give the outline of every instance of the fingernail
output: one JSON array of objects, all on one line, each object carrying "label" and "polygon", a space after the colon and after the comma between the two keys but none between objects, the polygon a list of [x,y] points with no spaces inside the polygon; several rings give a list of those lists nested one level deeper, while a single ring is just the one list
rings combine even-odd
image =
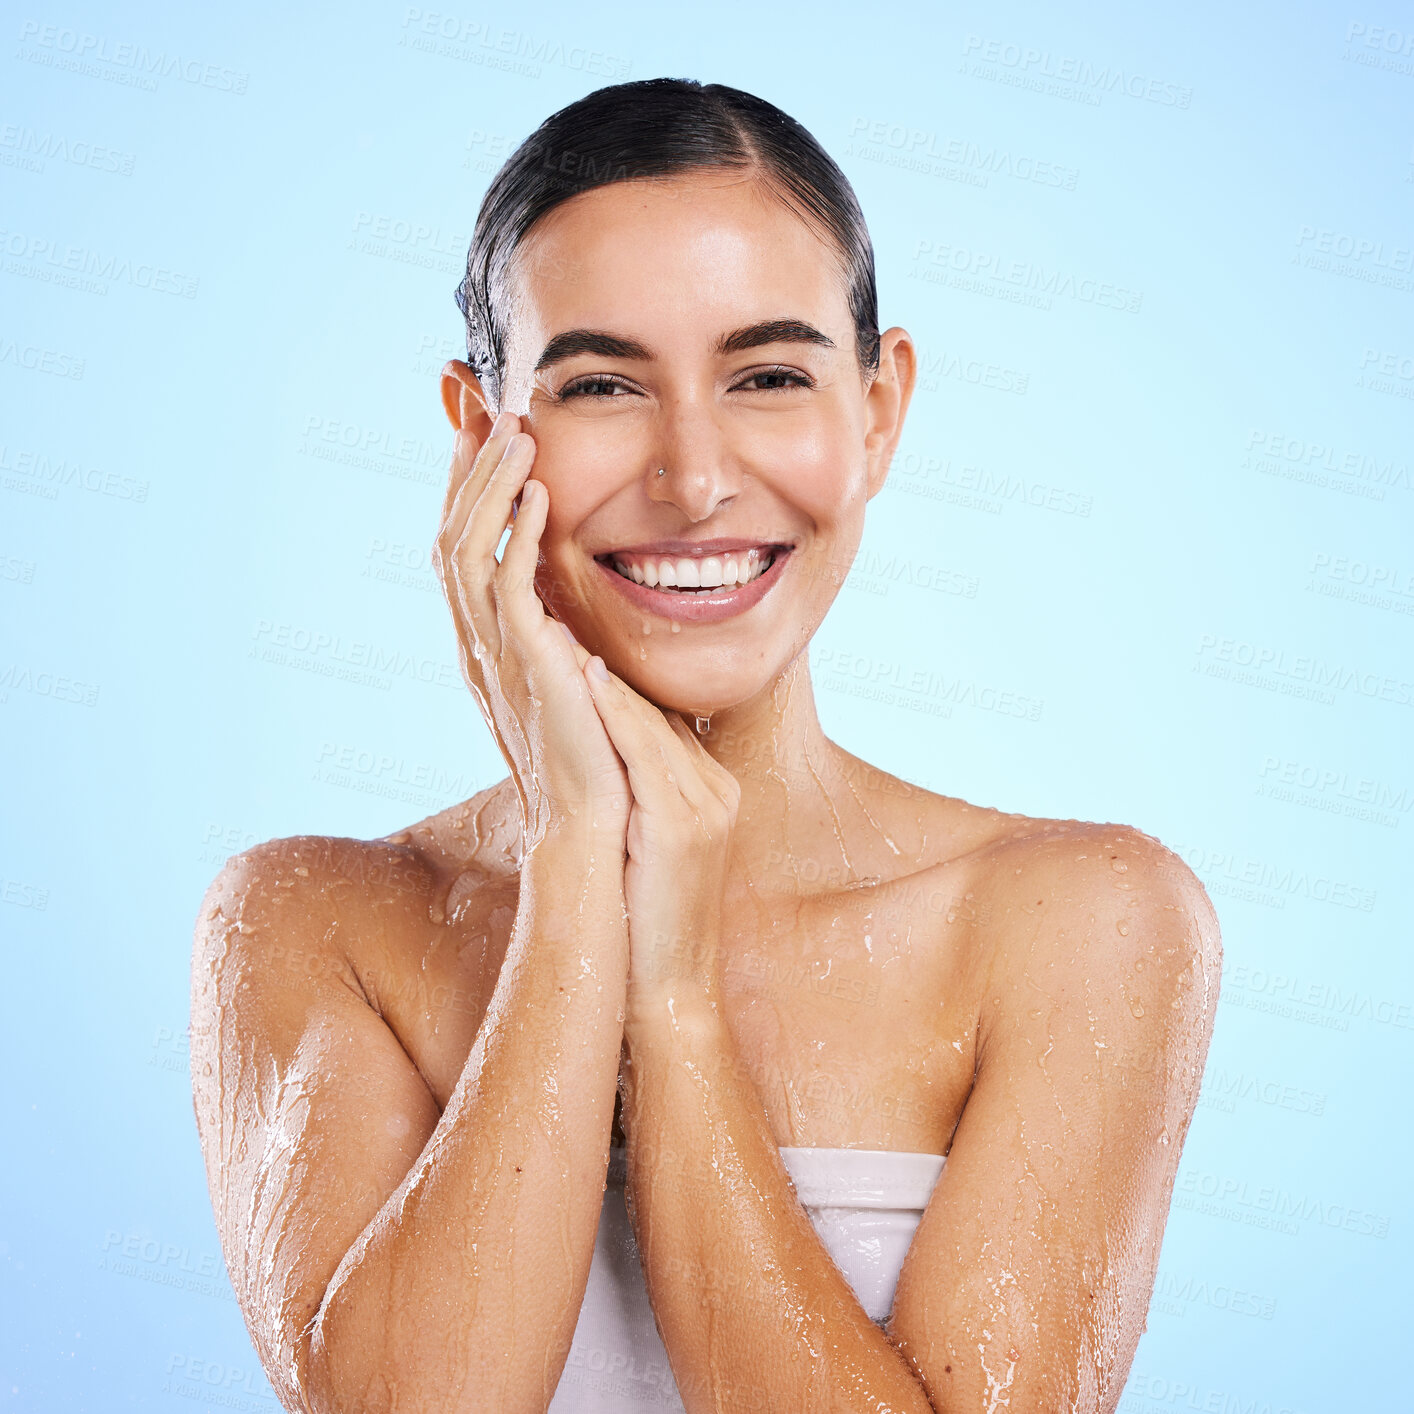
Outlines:
[{"label": "fingernail", "polygon": [[516,420],[515,416],[507,411],[502,411],[497,416],[492,427],[492,436],[500,435],[511,430]]},{"label": "fingernail", "polygon": [[596,655],[590,658],[588,665],[590,672],[597,678],[605,682],[609,681],[609,675],[602,658]]}]

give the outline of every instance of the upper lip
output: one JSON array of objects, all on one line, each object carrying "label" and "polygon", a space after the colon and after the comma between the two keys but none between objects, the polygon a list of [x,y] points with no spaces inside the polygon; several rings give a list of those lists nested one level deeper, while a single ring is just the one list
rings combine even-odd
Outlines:
[{"label": "upper lip", "polygon": [[667,539],[614,548],[600,553],[595,558],[636,555],[692,556],[725,554],[759,548],[793,548],[794,542],[788,539],[724,537],[709,540],[695,541],[680,539]]}]

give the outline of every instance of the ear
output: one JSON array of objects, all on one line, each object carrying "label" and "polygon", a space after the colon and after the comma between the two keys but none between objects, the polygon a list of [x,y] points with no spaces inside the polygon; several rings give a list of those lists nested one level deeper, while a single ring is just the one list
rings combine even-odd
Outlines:
[{"label": "ear", "polygon": [[460,360],[452,359],[442,369],[440,390],[444,409],[453,428],[468,431],[479,445],[487,441],[495,415],[477,377],[468,364]]},{"label": "ear", "polygon": [[866,437],[868,496],[871,500],[883,487],[901,436],[907,409],[915,386],[917,373],[916,351],[910,336],[904,329],[894,326],[881,335],[879,370],[866,395]]}]

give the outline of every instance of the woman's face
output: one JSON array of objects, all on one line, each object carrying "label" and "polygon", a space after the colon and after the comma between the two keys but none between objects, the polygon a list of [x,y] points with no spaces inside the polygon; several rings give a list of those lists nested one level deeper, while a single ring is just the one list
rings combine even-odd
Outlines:
[{"label": "woman's face", "polygon": [[753,180],[713,171],[673,180],[621,182],[580,195],[550,212],[521,244],[512,273],[508,364],[503,405],[521,414],[538,447],[533,474],[550,492],[536,588],[580,640],[645,697],[667,708],[703,714],[745,702],[773,683],[808,643],[842,584],[860,542],[866,501],[881,488],[913,382],[912,349],[902,329],[889,331],[879,380],[863,383],[839,260],[832,246]]}]

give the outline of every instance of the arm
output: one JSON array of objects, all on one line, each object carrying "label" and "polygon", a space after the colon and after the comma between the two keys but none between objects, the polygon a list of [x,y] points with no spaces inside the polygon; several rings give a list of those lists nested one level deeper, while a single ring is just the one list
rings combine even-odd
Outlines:
[{"label": "arm", "polygon": [[634,801],[626,834],[625,895],[629,912],[630,958],[625,1023],[624,1125],[628,1149],[628,1198],[653,1309],[685,1407],[692,1414],[728,1411],[928,1411],[924,1389],[859,1303],[796,1199],[753,1082],[745,1072],[720,1009],[720,916],[730,839],[741,792],[735,779],[706,753],[676,713],[666,716],[611,675],[588,673],[596,705],[625,764]]},{"label": "arm", "polygon": [[629,1061],[624,1078],[629,1197],[651,1304],[687,1411],[891,1411],[924,1414],[931,1409],[922,1386],[886,1335],[871,1320],[821,1242],[790,1183],[759,1098],[714,998],[693,986],[638,991],[625,1030]]},{"label": "arm", "polygon": [[[319,1414],[372,1414],[376,1411],[544,1410],[567,1356],[590,1266],[604,1185],[627,963],[620,878],[598,861],[594,837],[552,832],[526,859],[514,929],[492,1001],[444,1114],[395,1037],[365,999],[338,939],[343,928],[387,929],[426,911],[426,885],[398,905],[369,900],[365,870],[331,868],[319,841],[278,841],[233,859],[213,885],[203,905],[193,966],[192,1052],[196,1110],[223,1247],[249,1329],[270,1379],[287,1407]],[[331,895],[359,916],[330,910]]]},{"label": "arm", "polygon": [[1217,920],[1199,881],[1179,858],[1147,836],[1121,827],[1089,826],[1005,847],[992,872],[992,916],[1001,920],[980,1022],[977,1074],[943,1171],[902,1269],[889,1329],[919,1373],[938,1414],[977,1414],[995,1409],[1106,1414],[1116,1408],[1145,1321],[1181,1150],[1197,1099],[1217,1000],[1222,953]]}]

